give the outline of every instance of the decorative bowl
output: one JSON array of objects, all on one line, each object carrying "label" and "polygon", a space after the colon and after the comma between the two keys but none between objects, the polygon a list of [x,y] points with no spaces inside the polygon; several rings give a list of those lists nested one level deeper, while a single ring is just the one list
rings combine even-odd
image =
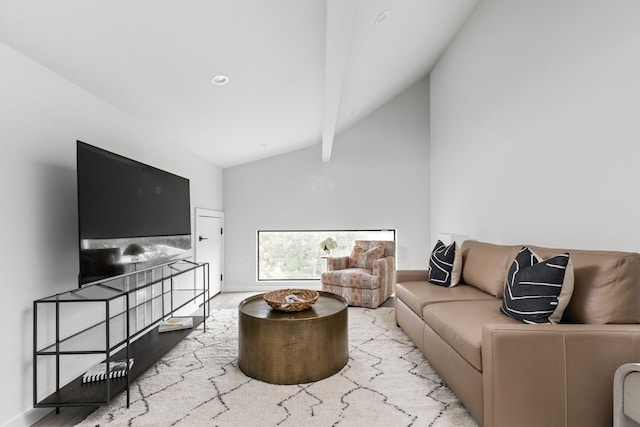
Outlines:
[{"label": "decorative bowl", "polygon": [[308,310],[317,300],[320,294],[317,291],[304,289],[282,289],[269,292],[264,294],[263,299],[275,310],[289,312]]}]

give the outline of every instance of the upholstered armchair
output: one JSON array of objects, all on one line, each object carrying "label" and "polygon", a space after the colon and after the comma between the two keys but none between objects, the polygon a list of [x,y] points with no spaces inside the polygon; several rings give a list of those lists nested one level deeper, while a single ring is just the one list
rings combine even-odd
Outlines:
[{"label": "upholstered armchair", "polygon": [[640,364],[636,363],[627,363],[619,367],[614,374],[614,412],[613,427],[635,427],[640,426],[640,405],[637,404],[640,400]]},{"label": "upholstered armchair", "polygon": [[351,306],[358,306],[370,308],[376,308],[390,297],[393,292],[396,274],[395,263],[395,251],[396,247],[394,241],[378,241],[356,240],[350,256],[334,257],[327,258],[327,271],[321,274],[322,290],[343,296]]}]

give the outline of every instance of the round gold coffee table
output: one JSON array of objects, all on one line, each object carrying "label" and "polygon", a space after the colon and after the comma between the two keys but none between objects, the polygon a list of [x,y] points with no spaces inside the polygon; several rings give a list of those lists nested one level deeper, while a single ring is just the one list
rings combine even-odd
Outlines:
[{"label": "round gold coffee table", "polygon": [[339,372],[348,362],[348,313],[346,300],[342,297],[331,293],[321,291],[318,300],[310,309],[297,312],[282,312],[274,310],[264,301],[262,293],[243,300],[239,305],[239,333],[238,366],[247,376],[273,384],[298,384],[317,381]]}]

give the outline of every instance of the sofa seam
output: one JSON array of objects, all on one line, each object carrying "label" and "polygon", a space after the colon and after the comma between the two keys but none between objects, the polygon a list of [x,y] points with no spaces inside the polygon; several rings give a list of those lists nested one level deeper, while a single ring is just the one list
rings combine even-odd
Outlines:
[{"label": "sofa seam", "polygon": [[615,308],[617,304],[618,294],[619,281],[620,273],[622,258],[618,257],[616,269],[615,279],[613,287],[613,297],[611,302],[610,313],[609,321],[606,323],[615,323],[615,314],[616,316]]}]

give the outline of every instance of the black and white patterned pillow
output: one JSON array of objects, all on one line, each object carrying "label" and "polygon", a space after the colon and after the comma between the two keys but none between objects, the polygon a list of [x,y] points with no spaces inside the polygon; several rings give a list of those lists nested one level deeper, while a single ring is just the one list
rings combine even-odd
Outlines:
[{"label": "black and white patterned pillow", "polygon": [[507,276],[501,310],[504,314],[527,323],[559,323],[573,292],[574,276],[569,253],[564,253],[542,261],[538,256],[527,247],[523,247],[511,265]]},{"label": "black and white patterned pillow", "polygon": [[462,269],[462,261],[461,252],[459,246],[454,242],[446,247],[442,241],[438,240],[430,256],[428,272],[430,282],[436,285],[447,287],[451,287],[455,286],[459,283]]}]

